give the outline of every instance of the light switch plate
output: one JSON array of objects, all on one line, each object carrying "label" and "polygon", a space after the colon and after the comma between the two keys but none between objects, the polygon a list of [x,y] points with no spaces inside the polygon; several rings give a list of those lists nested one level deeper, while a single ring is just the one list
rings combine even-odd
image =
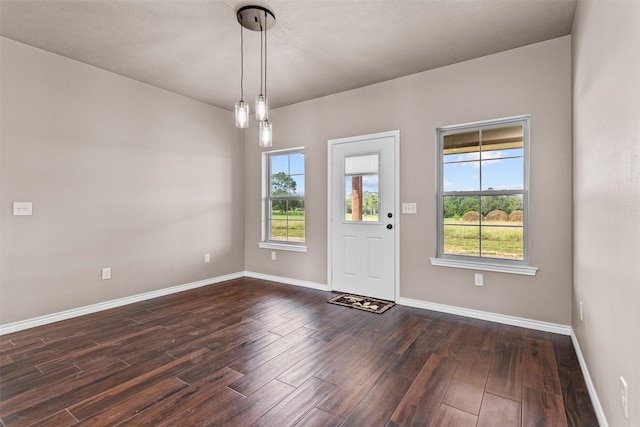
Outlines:
[{"label": "light switch plate", "polygon": [[415,203],[402,203],[402,213],[405,214],[416,214],[417,212],[417,204]]},{"label": "light switch plate", "polygon": [[27,216],[32,215],[32,202],[14,202],[13,205],[13,215],[16,216]]}]

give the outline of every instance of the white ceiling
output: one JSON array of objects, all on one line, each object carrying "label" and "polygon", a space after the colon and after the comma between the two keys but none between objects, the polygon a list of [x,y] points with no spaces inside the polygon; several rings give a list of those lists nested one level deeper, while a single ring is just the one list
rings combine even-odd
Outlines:
[{"label": "white ceiling", "polygon": [[[275,0],[265,1],[224,0],[0,0],[0,35],[214,105],[230,110],[240,97],[240,27],[236,20],[236,9],[252,3],[268,7],[276,15],[276,24],[268,33],[268,93],[271,108],[282,106],[331,94],[570,34],[576,4],[576,0]],[[259,93],[259,33],[245,30],[245,100],[251,100]]]}]

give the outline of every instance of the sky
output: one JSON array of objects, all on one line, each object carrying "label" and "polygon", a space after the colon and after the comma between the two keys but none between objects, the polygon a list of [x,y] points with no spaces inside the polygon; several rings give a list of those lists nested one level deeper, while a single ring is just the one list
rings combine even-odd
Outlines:
[{"label": "sky", "polygon": [[[479,153],[454,154],[444,156],[443,164],[444,172],[443,188],[444,192],[453,191],[475,191],[492,189],[497,190],[523,189],[523,149],[513,149],[482,152],[484,158],[480,162]],[[482,175],[482,188],[480,188],[480,179]]]}]

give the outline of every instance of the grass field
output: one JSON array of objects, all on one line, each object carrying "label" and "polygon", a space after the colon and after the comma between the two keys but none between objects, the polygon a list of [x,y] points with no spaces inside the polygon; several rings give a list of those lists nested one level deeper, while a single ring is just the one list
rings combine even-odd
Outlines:
[{"label": "grass field", "polygon": [[272,213],[271,222],[271,240],[278,240],[296,242],[305,242],[305,216],[304,212],[290,212],[288,216],[278,213]]},{"label": "grass field", "polygon": [[[444,229],[444,252],[450,254],[467,255],[514,259],[523,259],[523,230],[521,222],[484,222],[481,231],[478,223],[470,223],[446,217]],[[480,233],[482,233],[481,248],[480,247]]]}]

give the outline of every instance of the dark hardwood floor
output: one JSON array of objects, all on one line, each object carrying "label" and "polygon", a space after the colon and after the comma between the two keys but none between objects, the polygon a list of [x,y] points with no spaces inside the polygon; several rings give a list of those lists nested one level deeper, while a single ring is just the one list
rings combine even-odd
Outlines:
[{"label": "dark hardwood floor", "polygon": [[597,426],[596,417],[569,337],[397,305],[381,316],[325,303],[331,293],[243,278],[31,329],[0,337],[0,418],[4,426],[130,425],[215,426],[500,426]]}]

